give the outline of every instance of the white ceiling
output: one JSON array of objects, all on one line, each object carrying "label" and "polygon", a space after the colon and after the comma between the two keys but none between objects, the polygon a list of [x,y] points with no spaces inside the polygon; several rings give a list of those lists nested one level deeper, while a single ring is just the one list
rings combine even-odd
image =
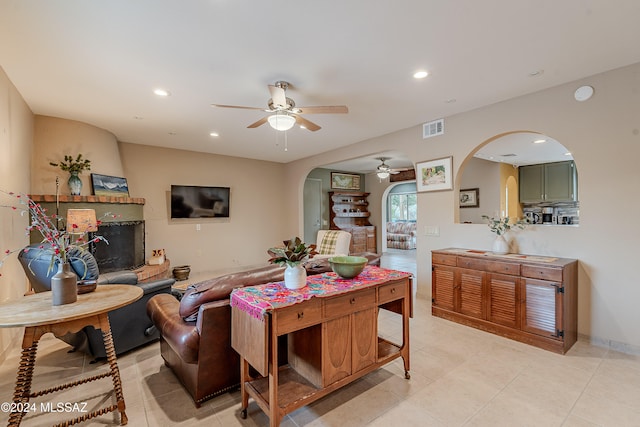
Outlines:
[{"label": "white ceiling", "polygon": [[[636,0],[349,0],[301,1],[197,0],[113,0],[106,2],[79,0],[0,0],[0,64],[34,113],[82,121],[111,131],[121,141],[274,161],[285,163],[429,121],[540,90],[640,61],[640,1]],[[265,125],[253,130],[245,127],[267,114],[261,111],[213,108],[210,103],[265,107],[269,98],[267,85],[283,79],[293,84],[286,94],[299,106],[348,105],[348,115],[304,115],[323,128],[316,132],[296,128],[287,132],[288,151],[284,152],[284,135]],[[171,97],[160,99],[151,92],[159,86],[171,91]],[[423,80],[412,79],[413,72],[426,68],[431,75]],[[215,139],[208,135],[213,130],[221,135]]]},{"label": "white ceiling", "polygon": [[501,137],[480,148],[474,155],[475,157],[495,162],[502,162],[519,166],[523,165],[553,162],[569,160],[573,160],[573,156],[564,146],[554,139],[547,136],[535,133],[525,132],[520,132]]}]

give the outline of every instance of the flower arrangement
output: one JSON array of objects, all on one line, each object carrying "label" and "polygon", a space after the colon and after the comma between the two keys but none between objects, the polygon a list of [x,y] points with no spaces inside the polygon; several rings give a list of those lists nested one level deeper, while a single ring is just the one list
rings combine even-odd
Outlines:
[{"label": "flower arrangement", "polygon": [[53,162],[49,162],[51,166],[59,167],[62,170],[68,172],[72,174],[80,174],[84,170],[91,170],[91,161],[87,159],[83,159],[82,154],[78,154],[75,160],[69,155],[65,155],[63,161],[57,163]]},{"label": "flower arrangement", "polygon": [[512,223],[509,217],[501,217],[497,218],[493,217],[490,217],[486,215],[482,215],[483,219],[487,220],[490,230],[495,233],[499,236],[502,235],[511,229],[524,229],[529,223],[528,219],[518,219]]},{"label": "flower arrangement", "polygon": [[295,267],[305,260],[308,256],[310,258],[319,253],[315,251],[316,247],[316,244],[307,245],[298,237],[283,241],[285,247],[278,247],[270,248],[269,253],[273,256],[268,261],[273,264],[283,265],[285,264],[291,267]]},{"label": "flower arrangement", "polygon": [[[41,234],[42,238],[39,248],[51,254],[51,260],[48,271],[49,272],[53,269],[56,262],[65,263],[75,258],[72,254],[78,250],[82,251],[86,250],[90,243],[102,241],[108,244],[108,241],[102,236],[94,235],[91,239],[87,239],[84,233],[74,233],[73,230],[79,226],[76,224],[67,224],[67,230],[60,230],[57,225],[61,220],[58,216],[54,214],[49,216],[44,208],[25,195],[0,190],[0,192],[12,197],[17,201],[17,205],[7,205],[1,204],[0,206],[11,208],[12,210],[19,211],[21,215],[30,215],[30,224],[26,229],[26,235],[29,236],[34,229]],[[0,263],[0,268],[9,255],[20,250],[14,250],[6,249]],[[97,220],[95,226],[101,225],[101,221]],[[106,215],[116,217],[108,212]],[[25,252],[29,249],[25,247]]]}]

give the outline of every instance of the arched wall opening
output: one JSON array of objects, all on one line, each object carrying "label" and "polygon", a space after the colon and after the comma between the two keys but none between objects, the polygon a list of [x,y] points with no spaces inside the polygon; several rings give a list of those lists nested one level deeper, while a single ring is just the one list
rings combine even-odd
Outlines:
[{"label": "arched wall opening", "polygon": [[485,223],[483,216],[517,218],[528,217],[534,224],[555,225],[579,225],[579,211],[577,169],[570,151],[562,144],[551,137],[535,131],[518,130],[498,134],[484,141],[468,154],[457,171],[454,188],[456,192],[454,212],[454,222],[459,223]]}]

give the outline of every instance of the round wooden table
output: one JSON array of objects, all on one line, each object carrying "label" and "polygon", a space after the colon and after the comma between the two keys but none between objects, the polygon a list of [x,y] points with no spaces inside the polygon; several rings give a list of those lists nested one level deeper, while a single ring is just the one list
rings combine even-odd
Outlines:
[{"label": "round wooden table", "polygon": [[[51,292],[43,292],[25,296],[16,300],[0,303],[0,327],[25,327],[22,345],[22,351],[8,426],[19,426],[26,411],[21,410],[30,399],[110,376],[112,380],[117,400],[117,404],[88,413],[69,421],[70,425],[110,412],[118,410],[121,416],[121,425],[126,425],[128,421],[125,412],[125,403],[122,391],[122,386],[107,312],[132,303],[142,297],[143,293],[141,288],[131,285],[99,285],[94,292],[80,295],[75,303],[53,306]],[[102,331],[108,361],[110,368],[108,372],[41,391],[31,392],[32,382],[38,342],[43,335],[50,332],[59,337],[70,332],[77,332],[86,326],[91,326]]]}]

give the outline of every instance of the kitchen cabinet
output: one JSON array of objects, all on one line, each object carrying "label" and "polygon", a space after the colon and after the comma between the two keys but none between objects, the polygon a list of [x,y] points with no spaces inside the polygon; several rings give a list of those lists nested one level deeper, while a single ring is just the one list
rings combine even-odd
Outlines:
[{"label": "kitchen cabinet", "polygon": [[524,203],[557,202],[577,201],[577,175],[575,165],[573,161],[566,161],[564,162],[558,162],[523,166],[519,167],[519,202]]},{"label": "kitchen cabinet", "polygon": [[445,249],[432,252],[432,315],[450,320],[563,354],[577,341],[577,261],[572,259],[516,254],[494,255],[490,252],[462,249]]}]

